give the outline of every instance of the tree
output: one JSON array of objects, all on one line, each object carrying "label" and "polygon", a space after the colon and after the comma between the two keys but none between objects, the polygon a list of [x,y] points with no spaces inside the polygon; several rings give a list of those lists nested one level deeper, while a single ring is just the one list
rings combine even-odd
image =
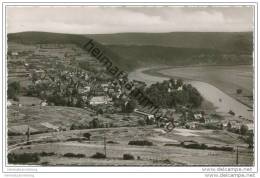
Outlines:
[{"label": "tree", "polygon": [[84,102],[82,98],[80,96],[79,98],[78,96],[77,101],[75,106],[81,108],[85,107],[84,106]]},{"label": "tree", "polygon": [[248,131],[248,126],[247,126],[243,124],[242,124],[240,128],[240,132],[242,135],[246,135]]},{"label": "tree", "polygon": [[229,131],[232,127],[231,123],[229,122],[228,121],[227,128]]},{"label": "tree", "polygon": [[252,133],[251,132],[246,140],[247,144],[248,142],[248,147],[251,148],[253,148],[254,144],[254,134]]},{"label": "tree", "polygon": [[76,130],[77,128],[76,124],[73,123],[70,128],[70,130]]},{"label": "tree", "polygon": [[101,127],[100,120],[99,122],[98,118],[94,118],[91,122],[90,120],[89,126],[90,124],[90,128],[100,128]]},{"label": "tree", "polygon": [[35,85],[35,83],[38,79],[39,78],[36,72],[33,72],[32,75],[32,81]]},{"label": "tree", "polygon": [[242,89],[237,89],[236,92],[237,94],[241,94],[242,93]]},{"label": "tree", "polygon": [[153,125],[154,123],[154,119],[152,118],[146,117],[145,121],[146,125]]},{"label": "tree", "polygon": [[133,112],[136,107],[137,104],[135,100],[131,100],[128,102],[124,103],[123,110],[123,112],[129,113]]},{"label": "tree", "polygon": [[8,85],[8,89],[7,93],[8,95],[8,99],[13,99],[17,97],[17,95],[19,95],[21,88],[20,83],[16,81],[13,82],[9,84]]},{"label": "tree", "polygon": [[103,115],[102,114],[104,113],[102,109],[100,108],[99,108],[96,113],[99,114]]},{"label": "tree", "polygon": [[177,87],[179,87],[183,85],[183,83],[182,79],[177,79]]},{"label": "tree", "polygon": [[84,133],[83,136],[89,140],[90,140],[91,134],[87,132],[88,133]]}]

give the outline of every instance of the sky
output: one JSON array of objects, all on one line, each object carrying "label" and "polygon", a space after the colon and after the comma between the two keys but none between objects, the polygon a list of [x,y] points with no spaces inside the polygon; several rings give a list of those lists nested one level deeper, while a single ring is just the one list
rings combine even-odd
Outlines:
[{"label": "sky", "polygon": [[230,32],[253,31],[253,7],[246,6],[240,7],[236,6],[228,7],[197,7],[187,7],[189,6],[181,7],[177,6],[173,7],[100,7],[81,6],[76,7],[52,7],[54,6],[44,7],[19,7],[9,6],[7,9],[7,32],[10,33],[28,31],[40,31],[64,33],[79,34],[102,34],[111,33],[134,32],[149,32],[158,33],[179,31],[200,32]]}]

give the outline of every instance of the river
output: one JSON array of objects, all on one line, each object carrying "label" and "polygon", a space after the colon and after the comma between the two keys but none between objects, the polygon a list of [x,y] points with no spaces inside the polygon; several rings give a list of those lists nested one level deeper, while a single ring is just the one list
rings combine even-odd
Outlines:
[{"label": "river", "polygon": [[[241,103],[235,99],[231,97],[214,86],[208,83],[199,81],[189,80],[190,81],[185,81],[185,83],[189,83],[197,89],[203,97],[205,99],[210,102],[217,108],[216,110],[217,112],[228,113],[231,109],[236,115],[237,116],[241,116],[249,120],[253,120],[253,113],[248,106],[245,105]],[[171,77],[161,76],[156,76],[145,73],[143,72],[152,68],[141,68],[129,73],[129,79],[132,80],[137,80],[145,82],[148,85],[150,85],[157,82],[162,82],[163,80],[167,80]],[[162,68],[158,68],[159,71]]]}]

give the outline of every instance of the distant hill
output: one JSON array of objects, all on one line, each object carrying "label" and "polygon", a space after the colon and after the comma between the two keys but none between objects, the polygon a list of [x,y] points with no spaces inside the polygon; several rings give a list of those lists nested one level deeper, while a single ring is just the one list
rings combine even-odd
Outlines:
[{"label": "distant hill", "polygon": [[26,44],[66,43],[70,43],[75,44],[81,47],[91,39],[95,40],[95,45],[107,56],[112,60],[114,66],[116,66],[123,70],[129,71],[139,67],[158,65],[210,65],[224,65],[247,64],[252,64],[252,50],[253,43],[252,38],[253,36],[251,32],[232,33],[194,32],[153,33],[129,33],[115,34],[93,35],[80,35],[40,32],[24,32],[22,33],[16,33],[8,34],[8,41]]},{"label": "distant hill", "polygon": [[162,46],[184,48],[206,48],[213,49],[225,52],[242,53],[252,53],[253,41],[253,32],[173,32],[171,33],[127,33],[107,34],[85,35],[88,37],[92,38],[101,43],[105,45],[139,45],[137,46],[143,45]]},{"label": "distant hill", "polygon": [[85,35],[88,37],[94,39],[108,48],[119,56],[127,63],[134,63],[136,67],[151,65],[201,65],[199,64],[208,65],[223,65],[246,64],[252,64],[253,38],[253,32],[173,32],[171,33],[128,33],[106,34]]},{"label": "distant hill", "polygon": [[174,66],[195,65],[231,65],[248,64],[252,64],[252,56],[248,54],[244,54],[230,53],[232,52],[227,53],[223,53],[223,51],[216,50],[208,48],[181,48],[175,47],[153,46],[144,45],[142,46],[132,45],[126,46],[128,45],[106,45],[106,47],[119,56],[126,63],[135,65],[135,67],[144,67],[158,65],[170,65]]},{"label": "distant hill", "polygon": [[[46,44],[50,43],[51,44],[75,44],[81,47],[91,39],[87,37],[81,35],[67,34],[56,33],[42,32],[22,32],[20,33],[12,33],[8,34],[8,42],[14,42],[24,44]],[[122,70],[128,70],[129,68],[129,64],[127,64],[123,61],[122,61],[118,55],[114,53],[109,49],[105,46],[95,41],[93,41],[96,47],[97,47],[103,52],[105,56],[109,57],[113,63],[114,66],[118,66]]]}]

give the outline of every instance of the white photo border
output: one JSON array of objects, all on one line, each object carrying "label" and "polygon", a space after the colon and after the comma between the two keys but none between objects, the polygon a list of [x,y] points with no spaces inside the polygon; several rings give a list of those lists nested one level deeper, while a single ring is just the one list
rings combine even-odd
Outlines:
[{"label": "white photo border", "polygon": [[[42,0],[41,2],[25,1],[21,1],[17,2],[13,1],[8,2],[6,1],[1,2],[2,6],[1,10],[2,37],[1,50],[2,58],[1,67],[2,71],[1,80],[2,85],[1,90],[1,96],[2,120],[1,124],[2,142],[1,150],[2,156],[2,173],[207,173],[211,172],[222,173],[258,173],[258,120],[257,122],[258,114],[258,42],[258,1],[253,1],[249,2],[239,1],[222,2],[214,1],[201,2],[197,1],[158,2],[116,2],[84,2],[52,1]],[[254,154],[255,164],[251,167],[229,166],[179,166],[175,167],[135,166],[65,166],[19,166],[7,165],[7,137],[6,133],[7,119],[6,97],[7,85],[6,87],[7,79],[7,73],[6,52],[7,47],[6,14],[6,8],[12,6],[253,6],[254,8],[254,58],[254,109],[255,145],[255,150]]]}]

